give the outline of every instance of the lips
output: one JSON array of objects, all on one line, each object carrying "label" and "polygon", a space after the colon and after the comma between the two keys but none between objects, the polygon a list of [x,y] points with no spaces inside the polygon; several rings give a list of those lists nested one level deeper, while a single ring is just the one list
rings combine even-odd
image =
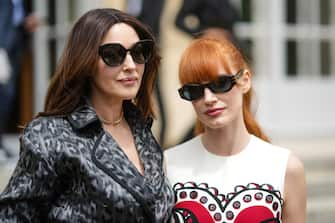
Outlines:
[{"label": "lips", "polygon": [[221,107],[223,108],[215,108],[206,110],[205,114],[209,116],[217,116],[223,112],[225,108]]},{"label": "lips", "polygon": [[135,77],[126,77],[128,78],[124,78],[117,80],[123,84],[128,85],[132,85],[136,83],[138,79]]}]

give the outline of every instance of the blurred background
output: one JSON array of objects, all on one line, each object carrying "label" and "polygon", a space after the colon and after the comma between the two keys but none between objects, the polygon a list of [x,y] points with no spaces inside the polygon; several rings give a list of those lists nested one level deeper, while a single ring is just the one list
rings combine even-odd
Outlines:
[{"label": "blurred background", "polygon": [[219,29],[230,35],[246,56],[254,72],[253,82],[255,91],[254,111],[258,121],[275,144],[289,148],[300,156],[305,164],[308,189],[308,222],[329,223],[334,222],[335,212],[335,107],[335,9],[335,0],[219,0],[221,5],[216,5],[215,0],[204,0],[207,6],[187,7],[187,2],[202,2],[189,0],[95,0],[23,0],[37,18],[37,27],[24,42],[23,58],[20,63],[20,74],[17,79],[14,103],[6,123],[3,138],[3,144],[11,153],[10,157],[0,153],[0,191],[5,186],[18,158],[20,126],[30,121],[35,114],[43,109],[44,99],[48,84],[64,46],[69,30],[76,19],[89,9],[100,7],[114,7],[128,12],[138,17],[151,26],[159,42],[163,59],[156,89],[157,119],[153,127],[154,132],[164,148],[170,147],[190,137],[195,117],[191,104],[179,99],[177,90],[180,86],[178,82],[178,64],[182,52],[195,35],[208,28]]}]

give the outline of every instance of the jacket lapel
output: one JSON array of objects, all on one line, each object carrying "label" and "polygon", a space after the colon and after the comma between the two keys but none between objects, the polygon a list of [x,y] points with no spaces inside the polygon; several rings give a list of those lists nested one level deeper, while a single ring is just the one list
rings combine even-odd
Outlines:
[{"label": "jacket lapel", "polygon": [[144,176],[141,175],[122,150],[112,136],[104,131],[95,112],[93,107],[87,102],[67,117],[73,127],[80,131],[85,131],[92,124],[97,124],[99,135],[96,139],[92,153],[92,158],[96,166],[98,167],[129,192],[134,198],[148,209],[152,208],[157,196],[161,193],[161,188],[164,183],[164,177],[162,165],[163,159],[162,152],[158,144],[153,137],[150,129],[152,124],[152,118],[146,120],[142,118],[141,112],[130,102],[125,102],[124,107],[125,117],[131,129],[134,136],[134,141],[141,160],[144,166]]}]

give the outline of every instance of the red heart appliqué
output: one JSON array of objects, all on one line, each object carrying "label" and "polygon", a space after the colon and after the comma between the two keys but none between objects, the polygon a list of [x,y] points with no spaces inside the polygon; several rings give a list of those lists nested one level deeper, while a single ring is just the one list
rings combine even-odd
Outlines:
[{"label": "red heart appliqu\u00e9", "polygon": [[204,183],[198,185],[193,182],[188,182],[184,184],[180,183],[175,184],[173,188],[176,195],[176,204],[173,211],[173,216],[176,223],[252,223],[281,223],[281,217],[283,200],[279,191],[274,190],[272,186],[268,184],[259,185],[255,183],[251,183],[246,186],[236,186],[233,192],[226,195],[220,194],[217,188],[211,187]]}]

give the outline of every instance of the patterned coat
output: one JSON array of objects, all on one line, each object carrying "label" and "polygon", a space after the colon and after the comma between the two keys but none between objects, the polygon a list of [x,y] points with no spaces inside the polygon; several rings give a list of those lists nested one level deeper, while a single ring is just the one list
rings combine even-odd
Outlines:
[{"label": "patterned coat", "polygon": [[136,168],[126,156],[111,135],[104,131],[91,105],[85,104],[68,116],[60,117],[40,117],[32,121],[25,129],[21,139],[20,158],[8,185],[0,196],[0,222],[97,222],[115,222],[119,223],[128,222],[168,222],[174,200],[173,193],[163,171],[163,155],[160,147],[153,137],[151,130],[152,119],[143,121],[137,108],[128,101],[124,106],[125,116],[133,133],[135,144],[144,167],[144,177],[139,173]]}]

